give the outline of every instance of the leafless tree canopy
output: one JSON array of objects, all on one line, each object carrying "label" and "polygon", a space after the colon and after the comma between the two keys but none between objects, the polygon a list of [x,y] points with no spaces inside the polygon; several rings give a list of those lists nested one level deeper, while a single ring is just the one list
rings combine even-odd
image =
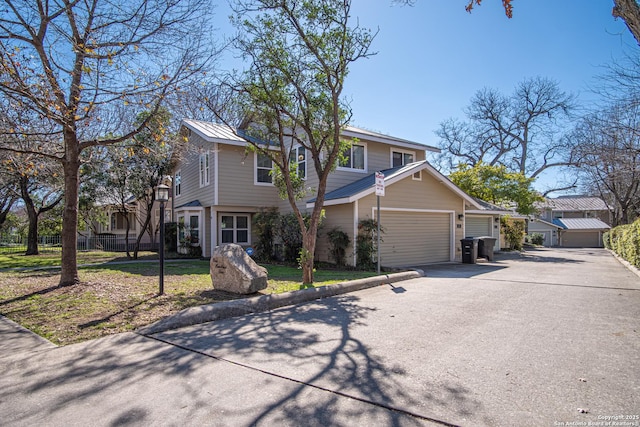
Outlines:
[{"label": "leafless tree canopy", "polygon": [[505,95],[494,89],[482,89],[475,94],[465,111],[467,120],[451,119],[443,122],[437,132],[443,153],[440,159],[443,168],[454,168],[459,162],[474,165],[481,162],[491,165],[504,165],[510,169],[534,178],[548,168],[571,165],[573,161],[570,156],[571,150],[567,150],[567,143],[562,137],[563,121],[568,118],[575,107],[574,96],[560,90],[556,81],[540,77],[526,80],[519,84],[511,95]]}]

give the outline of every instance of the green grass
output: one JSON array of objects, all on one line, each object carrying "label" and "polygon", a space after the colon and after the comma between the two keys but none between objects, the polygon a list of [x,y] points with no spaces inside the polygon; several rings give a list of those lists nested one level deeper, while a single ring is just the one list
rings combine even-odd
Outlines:
[{"label": "green grass", "polygon": [[[0,269],[15,268],[26,268],[47,267],[60,266],[61,260],[61,252],[55,253],[43,253],[33,256],[26,256],[22,253],[18,254],[14,253],[10,254],[0,253]],[[77,254],[77,261],[79,265],[86,264],[100,263],[112,261],[127,261],[126,254],[121,252],[87,251],[79,251]],[[139,252],[139,259],[157,259],[157,254],[152,252]]]},{"label": "green grass", "polygon": [[[5,269],[0,271],[0,313],[30,329],[57,344],[62,345],[91,339],[110,334],[129,331],[154,322],[188,307],[253,296],[236,295],[214,289],[209,274],[209,262],[205,260],[167,260],[165,267],[165,294],[158,297],[158,262],[138,261],[123,263],[108,263],[121,260],[121,254],[109,254],[101,252],[79,254],[78,264],[102,264],[78,268],[81,284],[59,288],[59,269],[21,270],[7,269],[30,266],[43,267],[59,265],[59,257],[44,255],[33,257],[0,255],[0,263]],[[301,284],[302,271],[296,268],[278,265],[265,265],[268,271],[268,287],[258,294],[280,293],[306,288]],[[315,286],[322,286],[376,275],[372,272],[320,269],[315,274]]]}]

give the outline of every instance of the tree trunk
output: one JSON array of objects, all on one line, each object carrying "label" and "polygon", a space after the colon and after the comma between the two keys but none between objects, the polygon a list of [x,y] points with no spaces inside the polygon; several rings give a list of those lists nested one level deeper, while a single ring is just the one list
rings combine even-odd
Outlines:
[{"label": "tree trunk", "polygon": [[303,238],[303,253],[304,259],[302,263],[303,275],[303,285],[308,285],[313,283],[314,279],[314,257],[316,241],[317,228],[317,222],[312,219],[309,228]]},{"label": "tree trunk", "polygon": [[65,146],[66,153],[63,162],[65,193],[61,242],[62,246],[61,263],[61,275],[59,284],[62,286],[78,284],[80,281],[78,276],[77,263],[77,235],[78,213],[79,177],[79,169],[80,165],[79,156],[79,146],[73,131],[67,131],[65,134]]},{"label": "tree trunk", "polygon": [[38,242],[38,215],[36,211],[32,201],[29,200],[30,204],[25,201],[25,205],[27,212],[29,225],[28,225],[27,248],[25,255],[29,256],[32,255],[39,255]]},{"label": "tree trunk", "polygon": [[640,6],[636,0],[614,0],[614,6],[612,12],[613,17],[618,18],[622,18],[639,45],[640,45]]}]

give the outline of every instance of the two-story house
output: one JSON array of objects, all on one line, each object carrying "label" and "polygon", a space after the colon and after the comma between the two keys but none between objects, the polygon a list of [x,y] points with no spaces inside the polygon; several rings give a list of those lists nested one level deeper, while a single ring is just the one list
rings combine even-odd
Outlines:
[{"label": "two-story house", "polygon": [[609,207],[600,197],[586,196],[563,196],[556,198],[547,198],[536,206],[540,213],[529,221],[528,233],[543,233],[545,246],[579,247],[603,247],[602,234],[610,229],[611,219],[611,212]]},{"label": "two-story house", "polygon": [[[359,220],[377,217],[377,203],[374,185],[376,171],[384,171],[385,193],[380,202],[381,224],[386,229],[381,246],[381,261],[383,266],[396,267],[462,259],[460,239],[464,237],[464,208],[483,209],[479,204],[431,166],[425,159],[427,151],[438,151],[434,147],[354,127],[347,127],[342,131],[343,138],[356,141],[328,180],[323,227],[328,230],[338,227],[349,235],[351,242],[356,240]],[[249,248],[256,239],[252,232],[252,217],[260,208],[276,207],[283,213],[291,210],[289,202],[280,198],[269,173],[273,166],[267,157],[246,150],[248,143],[241,132],[224,125],[187,119],[182,122],[182,130],[189,140],[190,152],[173,172],[173,218],[188,229],[193,243],[201,245],[204,256],[210,256],[216,246],[225,243],[236,243]],[[297,147],[295,158],[309,188],[317,187],[318,179],[304,147]],[[317,260],[328,260],[328,245],[325,237],[321,235],[316,250]],[[351,265],[355,263],[355,251],[352,244],[348,251]],[[305,205],[312,208],[314,200],[311,194]]]}]

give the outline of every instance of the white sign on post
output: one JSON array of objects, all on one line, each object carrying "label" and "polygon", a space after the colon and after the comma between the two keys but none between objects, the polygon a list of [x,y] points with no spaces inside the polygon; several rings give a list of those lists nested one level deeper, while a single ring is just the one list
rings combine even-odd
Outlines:
[{"label": "white sign on post", "polygon": [[381,172],[376,172],[375,175],[375,188],[376,196],[383,196],[385,195],[385,191],[384,174]]}]

